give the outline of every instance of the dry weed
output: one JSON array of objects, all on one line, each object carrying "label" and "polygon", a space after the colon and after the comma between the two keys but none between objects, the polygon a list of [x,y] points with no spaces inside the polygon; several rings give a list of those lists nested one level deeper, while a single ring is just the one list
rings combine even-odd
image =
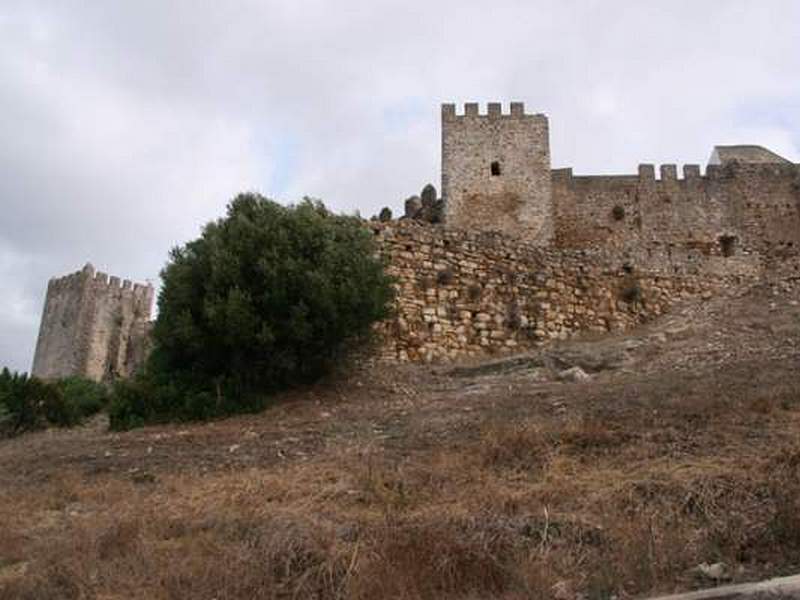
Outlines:
[{"label": "dry weed", "polygon": [[525,472],[535,477],[541,475],[553,451],[552,441],[541,427],[529,423],[517,424],[495,423],[486,428],[482,436],[479,452],[483,467],[493,469],[507,469]]}]

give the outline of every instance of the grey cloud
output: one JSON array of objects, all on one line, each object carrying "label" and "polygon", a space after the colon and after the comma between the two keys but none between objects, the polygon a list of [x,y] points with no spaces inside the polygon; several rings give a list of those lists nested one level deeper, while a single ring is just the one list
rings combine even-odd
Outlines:
[{"label": "grey cloud", "polygon": [[221,214],[228,199],[241,190],[254,189],[288,202],[307,194],[320,197],[335,209],[373,214],[386,204],[398,211],[403,198],[439,176],[438,103],[446,101],[525,99],[529,108],[551,115],[553,164],[587,172],[634,172],[638,162],[704,162],[713,143],[760,142],[800,161],[797,73],[800,69],[800,5],[792,0],[753,2],[522,1],[472,2],[357,1],[125,2],[65,2],[6,2],[0,9],[0,193],[3,208],[0,228],[0,363],[28,369],[47,279],[92,261],[100,268],[135,279],[156,278],[170,247],[195,236],[204,222]]}]

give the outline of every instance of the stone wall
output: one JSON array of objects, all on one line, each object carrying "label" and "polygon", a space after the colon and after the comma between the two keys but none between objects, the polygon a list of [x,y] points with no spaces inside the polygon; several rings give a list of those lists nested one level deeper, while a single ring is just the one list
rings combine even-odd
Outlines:
[{"label": "stone wall", "polygon": [[548,122],[543,114],[525,115],[523,103],[511,103],[510,114],[502,114],[500,103],[488,103],[488,114],[479,114],[477,103],[468,103],[464,115],[457,115],[453,104],[442,105],[442,195],[445,205],[445,220],[450,227],[481,231],[499,231],[522,235],[536,244],[549,244],[553,233]]},{"label": "stone wall", "polygon": [[648,265],[630,267],[617,254],[599,251],[546,248],[498,233],[465,231],[405,221],[371,225],[387,262],[389,272],[396,278],[398,291],[395,316],[380,327],[385,341],[381,357],[388,361],[441,361],[466,356],[517,351],[554,339],[562,339],[580,331],[608,331],[628,328],[666,311],[676,300],[715,292],[720,286],[758,275],[762,266],[757,258],[701,261],[695,268],[676,271],[667,257]]},{"label": "stone wall", "polygon": [[[722,167],[711,166],[703,177],[697,165],[684,165],[682,177],[678,177],[676,165],[662,165],[657,179],[653,165],[640,165],[638,175],[602,176],[573,176],[571,169],[554,170],[552,174],[555,227],[554,245],[563,248],[601,248],[646,264],[653,254],[675,254],[675,266],[680,269],[691,267],[692,263],[710,256],[760,253],[766,255],[779,251],[790,251],[800,245],[800,170],[793,164],[733,164]],[[686,256],[684,261],[676,260],[681,255]]]},{"label": "stone wall", "polygon": [[778,164],[766,165],[734,163],[723,167],[709,167],[706,179],[712,188],[731,208],[731,224],[742,234],[742,247],[746,250],[758,251],[767,255],[787,253],[792,254],[800,247],[800,165]]},{"label": "stone wall", "polygon": [[78,374],[97,381],[129,376],[144,359],[148,350],[149,324],[154,294],[152,286],[136,284],[96,272],[88,263],[83,270],[64,277],[51,279],[48,286],[34,359],[32,374],[40,378],[51,379]]}]

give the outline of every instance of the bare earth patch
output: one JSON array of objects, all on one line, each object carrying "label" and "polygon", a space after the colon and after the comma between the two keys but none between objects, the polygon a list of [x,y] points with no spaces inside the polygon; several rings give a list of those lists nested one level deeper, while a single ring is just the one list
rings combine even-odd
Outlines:
[{"label": "bare earth patch", "polygon": [[[275,406],[261,414],[212,423],[152,427],[121,434],[108,432],[101,421],[76,430],[51,430],[0,442],[0,599],[147,598],[631,598],[800,572],[800,310],[797,291],[784,284],[688,305],[632,334],[575,340],[528,355],[447,366],[377,368],[277,398]],[[576,366],[586,377],[562,375]],[[724,566],[702,573],[701,564]]]}]

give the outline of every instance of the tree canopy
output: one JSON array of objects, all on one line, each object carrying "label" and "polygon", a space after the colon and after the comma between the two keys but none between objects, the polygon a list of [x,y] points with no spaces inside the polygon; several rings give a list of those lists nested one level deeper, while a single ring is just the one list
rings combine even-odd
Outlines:
[{"label": "tree canopy", "polygon": [[158,300],[158,313],[153,332],[154,349],[147,371],[164,384],[201,393],[202,413],[236,410],[236,404],[249,394],[266,392],[289,385],[313,381],[325,373],[354,342],[365,338],[375,322],[387,316],[394,290],[375,249],[371,233],[357,217],[334,215],[319,202],[307,199],[296,205],[284,206],[256,194],[240,194],[228,206],[226,216],[205,225],[201,237],[171,251],[169,262],[161,273],[163,284]]}]

